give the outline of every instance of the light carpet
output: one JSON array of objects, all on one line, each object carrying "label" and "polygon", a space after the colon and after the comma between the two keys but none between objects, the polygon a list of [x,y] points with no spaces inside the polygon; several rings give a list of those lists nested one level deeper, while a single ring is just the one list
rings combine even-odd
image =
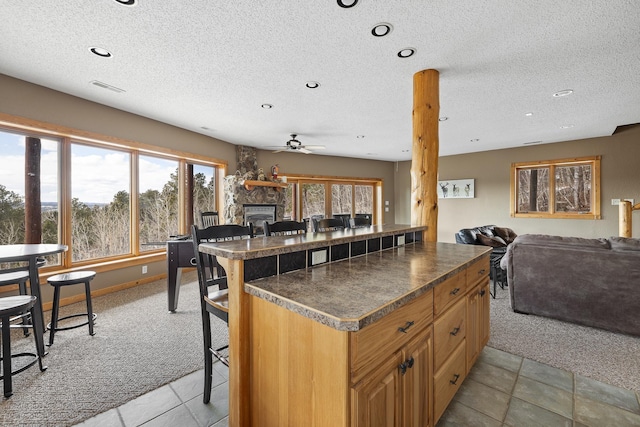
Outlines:
[{"label": "light carpet", "polygon": [[[12,378],[14,395],[8,399],[3,397],[0,406],[0,425],[71,426],[99,413],[121,405],[145,393],[182,377],[203,367],[203,346],[197,283],[193,274],[184,274],[181,290],[178,311],[169,314],[167,307],[166,281],[162,280],[92,299],[94,310],[98,314],[94,336],[88,336],[88,326],[56,333],[54,345],[48,348],[49,354],[43,359],[48,368],[44,373],[39,371],[37,364]],[[24,338],[20,329],[12,333],[13,352],[34,351],[35,345],[32,337]],[[215,317],[212,321],[214,346],[224,344],[228,341],[227,325]],[[86,311],[85,301],[61,308],[61,316]],[[46,323],[50,321],[50,312],[45,312]]]},{"label": "light carpet", "polygon": [[606,331],[533,315],[515,313],[510,309],[508,289],[497,289],[497,299],[491,299],[491,334],[488,346],[543,363],[603,382],[640,393],[640,338]]}]

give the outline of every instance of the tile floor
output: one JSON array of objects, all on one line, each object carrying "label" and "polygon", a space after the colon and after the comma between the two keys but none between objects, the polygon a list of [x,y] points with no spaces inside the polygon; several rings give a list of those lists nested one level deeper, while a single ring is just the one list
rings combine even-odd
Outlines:
[{"label": "tile floor", "polygon": [[[636,393],[599,382],[492,348],[486,347],[474,367],[438,423],[437,427],[454,426],[508,426],[527,427],[542,426],[546,427],[563,426],[575,427],[630,426],[640,426],[640,396]],[[196,372],[118,407],[90,419],[79,425],[84,427],[109,426],[172,426],[191,427],[212,426],[217,427],[228,426],[228,371],[224,365],[217,362],[214,366],[214,376],[211,402],[207,405],[202,404],[203,371]]]}]

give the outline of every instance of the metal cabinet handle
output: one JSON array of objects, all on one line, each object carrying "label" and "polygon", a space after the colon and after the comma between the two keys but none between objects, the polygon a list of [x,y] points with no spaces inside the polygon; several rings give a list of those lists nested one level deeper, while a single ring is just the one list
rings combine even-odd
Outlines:
[{"label": "metal cabinet handle", "polygon": [[414,364],[414,360],[413,357],[409,357],[411,358],[406,361],[408,368],[412,368]]},{"label": "metal cabinet handle", "polygon": [[404,375],[406,373],[407,367],[406,363],[404,362],[397,367],[399,368],[402,375]]},{"label": "metal cabinet handle", "polygon": [[478,275],[484,275],[486,271],[486,269],[481,269],[478,273]]},{"label": "metal cabinet handle", "polygon": [[455,336],[459,333],[460,329],[460,327],[455,327],[450,333],[450,335]]},{"label": "metal cabinet handle", "polygon": [[402,375],[404,375],[408,369],[412,368],[414,364],[414,360],[413,357],[410,357],[410,358],[406,360],[402,363],[398,365],[398,369],[399,368]]},{"label": "metal cabinet handle", "polygon": [[415,322],[413,321],[407,321],[404,327],[399,327],[398,330],[399,331],[403,333],[407,333],[407,331],[410,327],[414,325]]},{"label": "metal cabinet handle", "polygon": [[450,295],[456,295],[460,290],[460,288],[454,288],[450,293]]},{"label": "metal cabinet handle", "polygon": [[486,293],[485,289],[481,289],[483,290],[480,290],[479,294],[481,297],[485,295]]},{"label": "metal cabinet handle", "polygon": [[457,382],[460,376],[459,374],[454,374],[453,380],[450,380],[450,382],[452,385],[456,385]]}]

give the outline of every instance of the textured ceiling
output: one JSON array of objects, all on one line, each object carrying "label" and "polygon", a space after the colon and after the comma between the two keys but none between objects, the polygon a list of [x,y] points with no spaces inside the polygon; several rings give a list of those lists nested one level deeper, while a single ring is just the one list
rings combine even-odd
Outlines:
[{"label": "textured ceiling", "polygon": [[[283,145],[294,132],[305,145],[325,145],[324,154],[395,161],[411,159],[413,74],[429,67],[440,71],[440,115],[449,119],[439,123],[440,155],[446,155],[521,146],[533,142],[550,143],[612,134],[617,126],[640,122],[640,7],[635,0],[541,0],[523,3],[504,0],[360,0],[354,8],[340,8],[335,0],[260,1],[162,0],[138,0],[134,6],[125,6],[114,0],[0,0],[0,73],[237,144],[259,147]],[[370,30],[381,21],[392,24],[393,30],[385,37],[373,37]],[[89,47],[102,47],[114,54],[110,59],[91,54]],[[407,46],[417,49],[414,56],[401,60],[396,53]],[[89,83],[96,80],[125,90],[120,94]],[[553,93],[567,89],[575,91],[568,97],[553,97]],[[317,90],[305,87],[310,80],[321,83]],[[272,109],[260,108],[265,103],[274,105]]]}]

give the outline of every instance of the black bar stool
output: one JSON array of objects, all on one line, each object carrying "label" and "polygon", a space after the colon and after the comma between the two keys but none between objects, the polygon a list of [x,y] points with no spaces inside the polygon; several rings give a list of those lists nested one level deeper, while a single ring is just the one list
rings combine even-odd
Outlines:
[{"label": "black bar stool", "polygon": [[[53,345],[54,339],[55,331],[67,330],[89,325],[89,334],[93,336],[94,334],[93,328],[95,319],[97,318],[97,314],[93,312],[92,307],[90,287],[90,282],[97,274],[93,271],[77,271],[75,272],[65,273],[53,276],[48,279],[48,283],[54,287],[54,296],[52,312],[52,321],[46,326],[50,329],[49,346]],[[85,288],[87,311],[86,313],[81,313],[58,318],[59,314],[60,287],[79,284],[84,282]],[[58,322],[67,319],[82,316],[87,316],[87,322],[67,327],[58,327]]]},{"label": "black bar stool", "polygon": [[[14,284],[18,285],[19,293],[21,295],[28,295],[27,290],[27,282],[29,278],[29,274],[27,270],[19,270],[17,271],[0,272],[0,287]],[[18,316],[22,318],[23,329],[25,337],[29,335],[29,331],[28,327],[31,325],[30,312],[26,311]]]},{"label": "black bar stool", "polygon": [[[10,328],[10,318],[14,316],[29,312],[33,307],[36,300],[36,296],[20,295],[0,298],[0,319],[2,323],[2,375],[0,379],[3,379],[3,384],[4,396],[8,398],[13,394],[12,389],[12,376],[21,372],[33,365],[37,360],[41,371],[46,370],[46,366],[43,366],[41,356],[35,353],[23,353],[11,354],[11,344],[10,339],[11,335]],[[34,358],[24,366],[12,371],[12,358],[22,357],[27,356]],[[42,340],[42,333],[34,332],[36,344],[36,349],[41,348],[38,344],[38,340]]]}]

